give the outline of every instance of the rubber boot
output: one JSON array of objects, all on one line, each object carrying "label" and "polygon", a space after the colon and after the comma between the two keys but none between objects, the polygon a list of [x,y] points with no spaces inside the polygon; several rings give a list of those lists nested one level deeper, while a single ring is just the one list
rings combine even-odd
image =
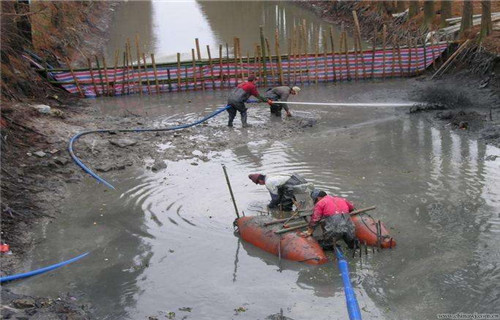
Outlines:
[{"label": "rubber boot", "polygon": [[242,127],[245,128],[250,127],[250,126],[247,122],[247,112],[243,112],[241,113],[241,117]]}]

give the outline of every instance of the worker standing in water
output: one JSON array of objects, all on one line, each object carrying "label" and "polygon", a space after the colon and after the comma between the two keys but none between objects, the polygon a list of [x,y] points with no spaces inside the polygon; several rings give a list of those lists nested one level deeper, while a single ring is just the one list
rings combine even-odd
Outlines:
[{"label": "worker standing in water", "polygon": [[[294,95],[298,94],[301,89],[296,86],[292,87],[286,86],[279,86],[273,88],[266,91],[265,97],[273,101],[281,101],[286,102],[290,95]],[[269,103],[270,107],[270,112],[276,116],[281,118],[281,110],[284,109],[288,117],[292,116],[286,103]]]},{"label": "worker standing in water", "polygon": [[323,219],[324,225],[324,239],[335,241],[342,238],[350,249],[354,248],[356,244],[355,227],[352,221],[349,213],[355,209],[353,204],[344,198],[328,195],[323,191],[315,189],[311,194],[315,204],[314,206],[313,213],[310,219],[308,229],[301,234],[302,236],[307,237],[312,235],[316,225]]},{"label": "worker standing in water", "polygon": [[240,84],[230,92],[227,103],[230,107],[226,110],[229,114],[228,126],[233,128],[233,122],[238,110],[240,112],[241,116],[242,127],[248,127],[247,118],[247,109],[245,103],[249,98],[252,95],[261,101],[270,104],[272,103],[272,100],[262,97],[259,93],[254,82],[256,82],[256,78],[254,75],[250,75],[247,79],[247,81]]}]

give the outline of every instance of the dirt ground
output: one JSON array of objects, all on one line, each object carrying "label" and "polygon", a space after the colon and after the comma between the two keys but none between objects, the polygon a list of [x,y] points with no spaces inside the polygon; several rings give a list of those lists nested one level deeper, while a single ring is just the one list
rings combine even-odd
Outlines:
[{"label": "dirt ground", "polygon": [[[67,151],[67,144],[71,136],[81,131],[102,128],[123,128],[150,127],[155,125],[153,120],[132,115],[117,117],[100,115],[83,100],[68,96],[61,91],[55,90],[53,95],[21,102],[2,102],[1,125],[2,178],[1,182],[2,202],[2,224],[1,239],[11,246],[12,255],[0,255],[2,276],[19,272],[23,256],[36,248],[31,232],[34,225],[50,223],[61,214],[58,205],[66,196],[66,185],[89,178],[72,161]],[[265,139],[284,139],[307,129],[315,120],[296,117],[278,124],[269,122],[246,129],[237,128],[233,129],[202,125],[179,131],[133,135],[121,133],[89,135],[79,140],[75,146],[76,154],[98,172],[116,171],[132,165],[145,166],[145,159],[154,159],[153,164],[149,164],[151,170],[163,170],[163,160],[176,160],[193,157],[193,151],[198,150],[195,156],[200,161],[208,161],[207,152],[219,151],[254,140]],[[430,103],[431,107],[417,107],[408,112],[427,112],[428,119],[436,126],[444,126],[496,146],[500,148],[500,101],[498,89],[490,82],[491,75],[472,76],[466,70],[448,75],[443,79],[432,83],[425,89],[415,93],[415,99]],[[80,306],[67,295],[54,299],[29,297],[18,295],[7,290],[2,290],[2,318],[6,319],[19,317],[45,319],[92,319],[91,309],[87,306]],[[32,107],[41,102],[61,111],[50,114],[41,114]],[[168,143],[176,147],[159,154],[154,146],[160,143]],[[196,136],[214,137],[204,144],[197,143]],[[119,147],[120,139],[127,139],[129,146]]]}]

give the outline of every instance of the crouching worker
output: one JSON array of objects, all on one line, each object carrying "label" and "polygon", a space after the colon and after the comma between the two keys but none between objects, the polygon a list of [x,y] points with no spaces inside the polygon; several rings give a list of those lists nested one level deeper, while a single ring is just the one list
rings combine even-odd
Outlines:
[{"label": "crouching worker", "polygon": [[333,240],[334,244],[339,239],[343,239],[350,249],[354,248],[356,244],[355,227],[348,213],[354,210],[353,204],[343,198],[328,195],[323,191],[315,189],[311,194],[315,204],[312,215],[310,219],[308,230],[303,232],[301,235],[307,237],[312,235],[315,227],[321,220],[324,225],[324,240],[328,241]]},{"label": "crouching worker", "polygon": [[271,174],[265,175],[258,173],[247,176],[256,184],[265,185],[269,192],[271,197],[271,200],[267,207],[271,209],[279,208],[285,211],[292,211],[294,202],[296,199],[294,194],[297,186],[309,184],[306,180],[297,174]]},{"label": "crouching worker", "polygon": [[273,88],[266,91],[265,96],[268,99],[273,101],[269,102],[270,108],[270,112],[276,116],[281,118],[281,110],[284,109],[287,116],[291,116],[288,105],[285,102],[284,104],[280,103],[272,103],[275,101],[281,101],[286,102],[290,94],[294,95],[298,94],[301,89],[299,87],[295,86],[291,88],[287,86],[280,86]]}]

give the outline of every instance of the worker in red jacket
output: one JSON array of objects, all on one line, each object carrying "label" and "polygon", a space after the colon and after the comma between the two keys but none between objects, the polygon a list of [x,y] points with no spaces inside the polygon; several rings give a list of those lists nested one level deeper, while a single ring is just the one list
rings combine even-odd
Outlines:
[{"label": "worker in red jacket", "polygon": [[328,195],[323,191],[315,189],[311,194],[315,204],[311,218],[310,218],[308,230],[301,234],[306,237],[312,235],[314,228],[320,221],[324,221],[324,239],[333,239],[335,241],[342,238],[350,248],[354,248],[356,241],[354,224],[351,220],[349,213],[354,210],[354,205],[346,199],[329,195]]},{"label": "worker in red jacket", "polygon": [[260,101],[265,102],[272,105],[272,100],[262,97],[259,93],[254,83],[256,79],[254,75],[250,75],[247,80],[247,81],[240,84],[235,88],[231,92],[228,98],[228,105],[230,106],[227,110],[229,114],[228,126],[231,127],[233,126],[233,121],[236,116],[237,111],[239,111],[241,115],[242,127],[248,127],[247,120],[247,109],[245,103],[249,98],[252,95],[259,99]]}]

